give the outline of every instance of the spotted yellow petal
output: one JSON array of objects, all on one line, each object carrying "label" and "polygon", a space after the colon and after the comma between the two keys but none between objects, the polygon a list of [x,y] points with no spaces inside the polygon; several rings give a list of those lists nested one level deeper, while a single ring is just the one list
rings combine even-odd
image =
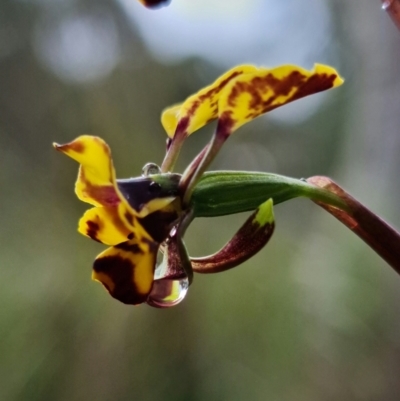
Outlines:
[{"label": "spotted yellow petal", "polygon": [[126,241],[135,234],[121,221],[118,213],[118,209],[115,207],[95,207],[86,211],[80,220],[78,226],[78,231],[82,234],[102,243],[108,245],[116,245]]},{"label": "spotted yellow petal", "polygon": [[167,135],[171,138],[174,136],[177,126],[180,113],[180,110],[182,106],[182,103],[171,106],[163,111],[161,117],[161,122],[163,127],[167,133]]},{"label": "spotted yellow petal", "polygon": [[111,151],[107,144],[99,137],[85,135],[79,137],[72,142],[62,145],[54,144],[55,148],[80,163],[80,167],[77,181],[75,187],[76,194],[80,200],[87,202],[96,206],[116,206],[120,201],[120,196],[116,183],[115,171],[111,157]]},{"label": "spotted yellow petal", "polygon": [[146,301],[153,285],[154,273],[158,248],[158,244],[151,241],[141,241],[135,238],[110,248],[98,255],[94,263],[93,268],[92,279],[101,282],[105,287],[112,297],[126,304],[139,304]]},{"label": "spotted yellow petal", "polygon": [[230,133],[242,125],[262,114],[297,99],[341,85],[344,81],[332,67],[316,64],[313,70],[309,71],[293,65],[286,65],[271,69],[261,68],[253,72],[243,74],[230,81],[223,89],[219,97],[218,108],[220,123],[226,126]]},{"label": "spotted yellow petal", "polygon": [[242,65],[233,68],[221,76],[212,84],[200,90],[200,91],[186,99],[182,104],[172,106],[163,111],[161,118],[161,122],[169,137],[172,138],[178,133],[182,133],[189,135],[202,127],[212,120],[218,117],[218,99],[221,91],[229,82],[242,75],[254,72],[258,69],[251,65]]}]

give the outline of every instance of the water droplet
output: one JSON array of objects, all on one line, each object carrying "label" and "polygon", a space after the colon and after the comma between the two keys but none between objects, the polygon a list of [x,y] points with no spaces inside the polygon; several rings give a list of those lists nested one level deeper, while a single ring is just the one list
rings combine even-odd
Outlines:
[{"label": "water droplet", "polygon": [[153,288],[148,298],[147,303],[151,306],[159,308],[168,308],[176,305],[180,303],[185,297],[188,291],[189,286],[189,282],[188,278],[183,278],[178,280],[164,279],[154,281]]},{"label": "water droplet", "polygon": [[161,169],[160,168],[157,164],[153,163],[147,163],[142,169],[142,176],[146,176],[145,177],[152,175],[159,174],[161,173]]},{"label": "water droplet", "polygon": [[177,226],[173,226],[170,232],[169,237],[171,238],[175,236],[177,232]]}]

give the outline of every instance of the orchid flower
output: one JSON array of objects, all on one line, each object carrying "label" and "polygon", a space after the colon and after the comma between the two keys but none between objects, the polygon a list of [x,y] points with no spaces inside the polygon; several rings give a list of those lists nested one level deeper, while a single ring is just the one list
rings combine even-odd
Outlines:
[{"label": "orchid flower", "polygon": [[[79,220],[78,232],[110,247],[95,258],[91,278],[102,283],[111,296],[126,304],[147,304],[157,307],[172,307],[183,300],[193,279],[193,273],[218,273],[238,266],[262,249],[270,238],[274,230],[273,205],[301,196],[312,199],[337,217],[337,213],[357,219],[360,208],[355,208],[349,197],[316,179],[300,180],[269,173],[224,171],[206,172],[209,165],[229,136],[244,124],[269,111],[300,98],[341,85],[343,81],[332,67],[317,64],[311,72],[290,64],[270,69],[246,65],[235,67],[218,78],[215,82],[178,104],[166,109],[162,114],[161,121],[168,136],[167,151],[161,167],[149,162],[143,169],[142,176],[117,180],[110,149],[102,139],[94,136],[81,136],[64,145],[54,144],[55,148],[80,163],[75,191],[79,199],[92,205]],[[183,241],[185,231],[194,218],[228,215],[245,211],[253,211],[246,222],[223,248],[214,254],[198,258],[190,257]],[[173,173],[173,168],[185,139],[212,120],[217,120],[217,126],[212,139],[181,174]],[[374,224],[361,226],[367,231],[373,229]],[[162,262],[157,264],[158,252],[163,254]]]}]

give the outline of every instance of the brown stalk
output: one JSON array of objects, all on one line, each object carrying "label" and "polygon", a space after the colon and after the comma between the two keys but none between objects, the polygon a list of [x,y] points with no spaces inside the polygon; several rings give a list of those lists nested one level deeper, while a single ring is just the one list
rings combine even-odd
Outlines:
[{"label": "brown stalk", "polygon": [[339,220],[358,236],[366,243],[379,255],[400,275],[400,233],[390,226],[355,199],[342,188],[329,178],[321,176],[315,176],[307,179],[307,182],[311,184],[329,191],[337,195],[345,201],[349,207],[349,211],[347,212],[321,202],[315,202]]}]

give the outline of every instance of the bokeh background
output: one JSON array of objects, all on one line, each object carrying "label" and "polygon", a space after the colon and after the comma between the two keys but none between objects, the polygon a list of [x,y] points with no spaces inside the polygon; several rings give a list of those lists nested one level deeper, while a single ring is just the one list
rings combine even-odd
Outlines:
[{"label": "bokeh background", "polygon": [[[268,246],[254,258],[234,270],[214,276],[197,276],[184,302],[170,310],[125,306],[109,297],[100,285],[90,281],[92,260],[105,247],[76,234],[77,221],[87,206],[79,202],[72,192],[78,165],[52,149],[51,142],[66,142],[83,133],[99,135],[111,145],[119,177],[138,176],[145,162],[162,162],[166,137],[159,122],[160,111],[209,83],[228,68],[246,62],[269,66],[294,62],[310,69],[315,61],[334,65],[346,79],[344,87],[297,102],[247,124],[228,141],[212,168],[269,171],[300,178],[327,174],[378,214],[400,228],[400,132],[400,35],[377,1],[313,0],[173,0],[167,8],[149,11],[134,0],[0,0],[0,198],[1,209],[0,274],[0,399],[8,401],[151,400],[275,400],[279,401],[398,400],[400,391],[400,278],[360,240],[328,214],[307,200],[294,200],[276,207],[277,231]],[[246,219],[245,214],[221,218],[196,220],[186,235],[191,255],[211,254],[226,242]],[[211,126],[188,139],[177,167],[181,172],[212,134]]]}]

